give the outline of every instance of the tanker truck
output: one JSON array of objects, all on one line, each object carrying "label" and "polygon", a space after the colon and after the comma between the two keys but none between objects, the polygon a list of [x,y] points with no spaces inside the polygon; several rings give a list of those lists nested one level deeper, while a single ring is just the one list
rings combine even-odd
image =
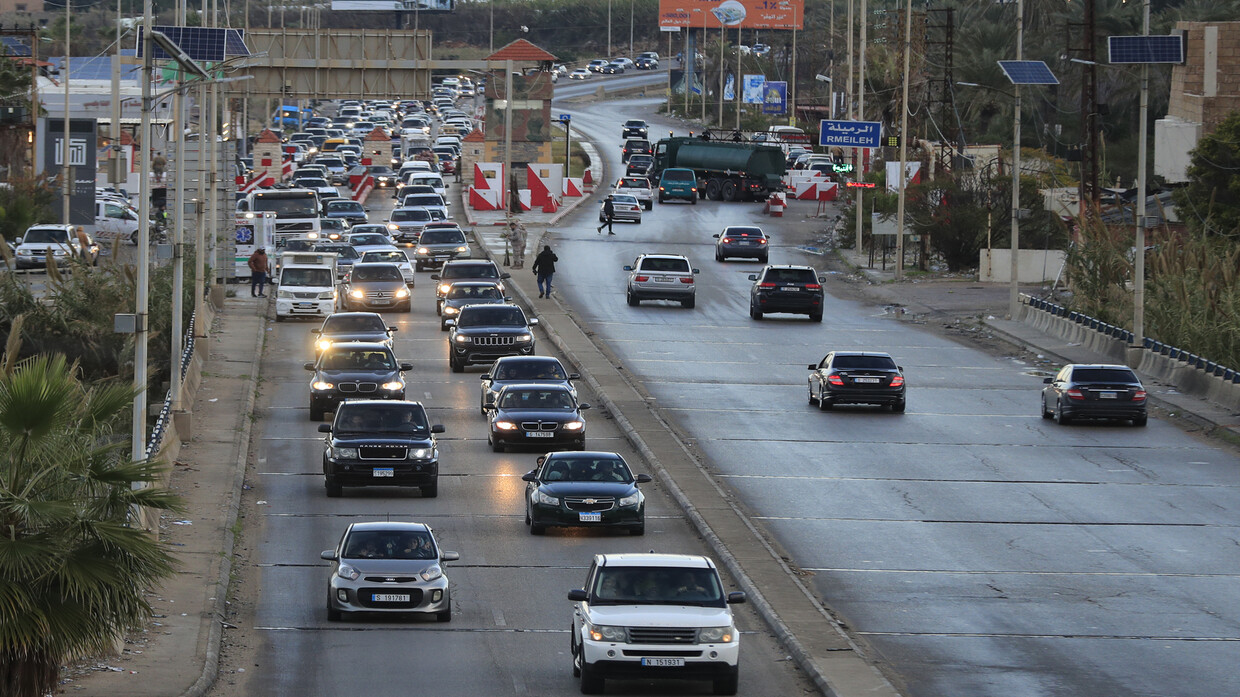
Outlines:
[{"label": "tanker truck", "polygon": [[663,170],[670,168],[686,168],[694,170],[697,176],[699,196],[713,200],[765,200],[769,193],[781,190],[786,167],[785,154],[778,145],[741,141],[710,140],[699,137],[670,137],[659,140],[654,150],[654,178],[660,176]]}]

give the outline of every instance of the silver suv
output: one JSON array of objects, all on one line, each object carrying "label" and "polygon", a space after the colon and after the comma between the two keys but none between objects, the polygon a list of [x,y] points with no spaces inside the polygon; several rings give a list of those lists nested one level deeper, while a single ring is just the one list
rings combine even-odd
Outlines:
[{"label": "silver suv", "polygon": [[623,266],[624,270],[629,272],[626,295],[629,306],[638,306],[642,300],[652,300],[656,299],[678,301],[686,308],[695,308],[696,285],[694,276],[701,271],[692,267],[686,257],[679,255],[657,254],[644,254],[638,256],[632,265]]}]

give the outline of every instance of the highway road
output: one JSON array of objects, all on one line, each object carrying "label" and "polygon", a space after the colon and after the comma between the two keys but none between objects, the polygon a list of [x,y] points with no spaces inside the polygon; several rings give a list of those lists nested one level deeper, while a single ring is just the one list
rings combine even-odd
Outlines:
[{"label": "highway road", "polygon": [[[822,325],[788,314],[756,322],[747,316],[749,280],[760,265],[742,260],[714,262],[711,235],[727,224],[759,224],[775,237],[770,262],[823,265],[823,260],[797,248],[821,235],[821,221],[763,218],[760,203],[657,204],[640,225],[618,224],[615,238],[596,235],[595,206],[587,206],[559,225],[553,237],[561,262],[556,282],[564,300],[650,394],[723,482],[734,490],[762,528],[783,546],[859,642],[869,647],[893,682],[911,697],[1026,695],[1143,695],[1162,697],[1239,694],[1240,553],[1235,511],[1240,510],[1236,455],[1153,418],[1143,430],[1120,424],[1081,424],[1063,428],[1038,417],[1042,371],[1012,358],[994,355],[891,318],[879,307],[838,297],[830,301]],[[860,407],[821,412],[807,403],[806,366],[834,348],[889,351],[908,373],[908,414],[893,414]],[[684,253],[701,270],[696,310],[658,301],[626,306],[622,266],[642,252]],[[684,126],[656,119],[653,99],[568,107],[575,128],[595,136],[613,179],[618,169],[619,123],[644,115],[655,133]]]}]

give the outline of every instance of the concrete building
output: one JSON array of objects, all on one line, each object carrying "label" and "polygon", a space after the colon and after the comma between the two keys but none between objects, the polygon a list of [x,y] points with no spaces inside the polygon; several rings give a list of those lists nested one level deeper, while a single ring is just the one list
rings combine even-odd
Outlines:
[{"label": "concrete building", "polygon": [[1189,154],[1203,135],[1210,133],[1232,112],[1240,109],[1240,22],[1177,22],[1175,31],[1184,33],[1186,38],[1186,61],[1173,67],[1167,116],[1155,122],[1155,142],[1154,171],[1171,183],[1187,182],[1186,171],[1190,161]]}]

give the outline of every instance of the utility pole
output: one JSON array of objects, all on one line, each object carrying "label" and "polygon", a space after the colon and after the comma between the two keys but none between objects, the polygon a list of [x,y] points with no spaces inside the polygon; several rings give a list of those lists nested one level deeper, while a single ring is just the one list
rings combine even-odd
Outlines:
[{"label": "utility pole", "polygon": [[143,30],[143,64],[141,76],[141,115],[138,142],[142,152],[140,169],[139,232],[137,256],[137,277],[134,346],[134,391],[131,456],[134,461],[144,461],[146,457],[146,415],[148,399],[148,338],[150,251],[150,162],[153,61],[152,51],[153,13],[152,0],[144,0]]},{"label": "utility pole", "polygon": [[[857,76],[857,120],[864,120],[865,82],[865,60],[867,29],[867,0],[860,0],[858,16],[860,28],[858,69]],[[856,233],[855,250],[860,253],[863,244],[863,197],[864,188],[856,187]],[[857,149],[857,166],[855,172],[855,179],[859,184],[864,178],[864,153],[863,149]]]},{"label": "utility pole", "polygon": [[900,132],[900,155],[898,179],[899,183],[896,240],[895,280],[899,281],[903,280],[904,254],[904,232],[905,224],[907,176],[906,174],[907,160],[909,97],[912,11],[912,0],[907,0],[904,21],[904,45]]},{"label": "utility pole", "polygon": [[[176,80],[177,89],[173,96],[176,152],[174,210],[171,217],[172,227],[172,250],[173,278],[170,339],[170,354],[171,368],[170,381],[171,407],[173,411],[181,410],[183,334],[184,240],[183,214],[184,202],[184,190],[182,180],[184,169],[185,148],[184,99],[182,88],[186,73],[183,66],[178,65]],[[186,21],[186,0],[178,0],[176,9],[178,25],[184,26]],[[167,184],[165,183],[165,207],[167,204]]]},{"label": "utility pole", "polygon": [[[1144,296],[1145,274],[1147,170],[1147,145],[1149,82],[1149,63],[1142,63],[1140,76],[1139,137],[1137,191],[1135,214],[1136,225],[1134,258],[1134,313],[1132,345],[1141,348],[1144,343]],[[1151,4],[1150,0],[1143,0],[1143,34],[1149,36]]]},{"label": "utility pole", "polygon": [[[62,181],[62,222],[67,225],[71,224],[71,201],[72,193],[75,187],[75,175],[71,162],[70,129],[71,106],[70,101],[70,81],[71,25],[71,0],[65,0],[65,53],[62,64],[61,75],[64,91],[63,135],[61,152],[62,160],[60,173]],[[144,156],[144,162],[148,159]]]},{"label": "utility pole", "polygon": [[[1019,223],[1020,205],[1019,190],[1020,186],[1021,138],[1021,85],[1017,81],[1014,85],[1013,133],[1014,131],[1012,179],[1011,222],[1011,247],[1009,303],[1009,319],[1016,319],[1019,308]],[[1017,0],[1017,16],[1016,61],[1023,60],[1023,0]]]}]

